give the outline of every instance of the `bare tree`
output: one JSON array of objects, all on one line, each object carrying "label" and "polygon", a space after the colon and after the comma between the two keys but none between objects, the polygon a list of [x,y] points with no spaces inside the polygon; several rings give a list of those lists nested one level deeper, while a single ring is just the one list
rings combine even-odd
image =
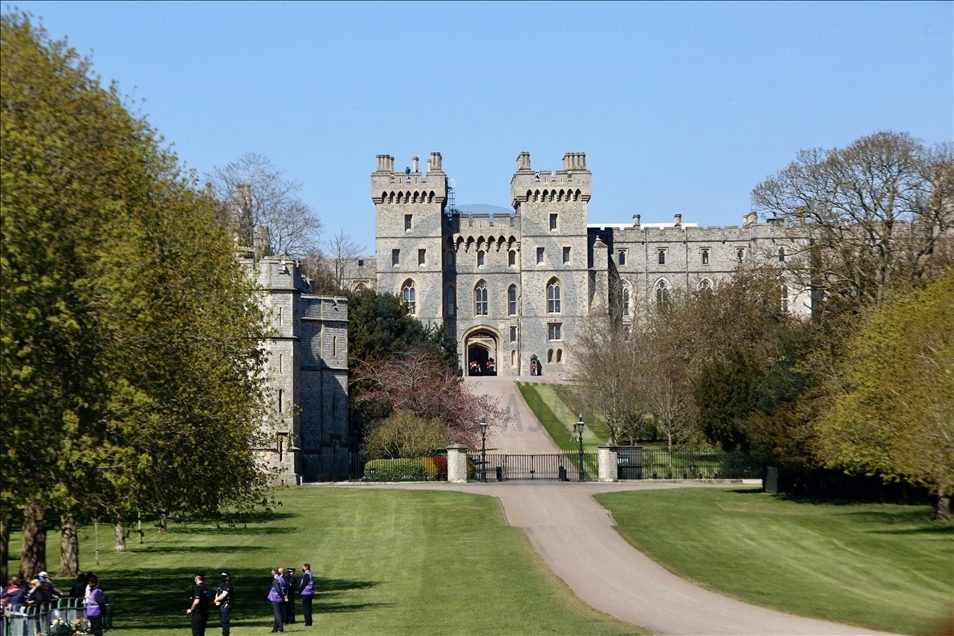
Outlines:
[{"label": "bare tree", "polygon": [[250,152],[223,166],[214,166],[212,173],[206,175],[214,194],[222,204],[220,215],[237,233],[244,244],[255,248],[258,253],[299,257],[316,248],[322,225],[318,215],[297,196],[302,184],[284,178],[284,172],[275,167],[269,159],[262,154]]},{"label": "bare tree", "polygon": [[325,257],[336,288],[342,289],[343,279],[348,267],[348,262],[358,257],[365,248],[353,241],[349,235],[342,229],[338,233],[324,239],[322,245]]},{"label": "bare tree", "polygon": [[800,253],[802,267],[791,268],[792,275],[802,275],[802,287],[814,289],[833,312],[861,310],[864,306],[881,306],[896,286],[922,277],[932,265],[932,256],[954,229],[954,146],[950,143],[928,148],[906,133],[881,132],[861,138],[844,148],[801,150],[791,164],[756,187],[751,196],[757,211],[788,223],[794,236],[811,238]]}]

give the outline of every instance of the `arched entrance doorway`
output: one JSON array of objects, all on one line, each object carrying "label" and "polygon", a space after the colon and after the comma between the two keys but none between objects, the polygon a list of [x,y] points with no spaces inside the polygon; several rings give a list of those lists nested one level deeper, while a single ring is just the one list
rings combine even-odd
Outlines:
[{"label": "arched entrance doorway", "polygon": [[471,376],[492,375],[497,375],[498,351],[498,336],[486,329],[480,329],[466,336],[465,341],[465,349],[467,357],[467,374]]}]

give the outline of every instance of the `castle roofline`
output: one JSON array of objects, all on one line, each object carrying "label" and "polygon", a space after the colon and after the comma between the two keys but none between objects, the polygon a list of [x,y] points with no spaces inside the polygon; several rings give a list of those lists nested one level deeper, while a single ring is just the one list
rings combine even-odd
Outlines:
[{"label": "castle roofline", "polygon": [[[682,228],[696,228],[701,227],[696,223],[682,223],[678,225],[672,222],[666,223],[641,223],[636,229],[641,229],[645,228],[652,229],[661,229],[681,227]],[[587,229],[635,229],[631,223],[597,223],[595,224],[587,224]]]}]

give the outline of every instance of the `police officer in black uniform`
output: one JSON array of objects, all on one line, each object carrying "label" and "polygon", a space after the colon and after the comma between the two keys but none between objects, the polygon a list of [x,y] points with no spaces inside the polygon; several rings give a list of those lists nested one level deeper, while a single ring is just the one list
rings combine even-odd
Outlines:
[{"label": "police officer in black uniform", "polygon": [[211,589],[204,583],[205,572],[201,570],[195,572],[194,583],[191,596],[192,602],[190,607],[186,612],[191,615],[191,624],[193,636],[204,636],[209,614],[209,607],[212,596]]},{"label": "police officer in black uniform", "polygon": [[285,604],[285,623],[292,624],[296,622],[295,617],[295,601],[294,596],[296,592],[296,587],[295,568],[291,567],[286,569],[285,577],[287,593],[287,598]]},{"label": "police officer in black uniform", "polygon": [[222,581],[216,592],[215,599],[215,603],[219,611],[220,623],[222,630],[222,636],[230,636],[230,623],[233,595],[233,587],[230,581],[230,576],[228,572],[221,572]]}]

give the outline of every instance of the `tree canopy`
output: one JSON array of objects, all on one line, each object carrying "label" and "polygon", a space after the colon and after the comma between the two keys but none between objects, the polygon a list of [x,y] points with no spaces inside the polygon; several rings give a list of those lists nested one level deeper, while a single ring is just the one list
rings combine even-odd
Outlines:
[{"label": "tree canopy", "polygon": [[[2,62],[0,72],[0,133],[2,137],[2,294],[0,300],[2,478],[0,484],[3,566],[6,562],[6,531],[17,510],[25,515],[25,528],[41,533],[46,510],[79,519],[104,518],[119,522],[134,509],[209,514],[225,503],[248,500],[263,483],[252,453],[257,424],[264,410],[263,355],[258,346],[266,325],[251,284],[236,263],[228,233],[216,223],[215,201],[200,194],[194,176],[181,173],[175,156],[161,147],[158,135],[139,114],[132,114],[115,84],[103,89],[88,62],[63,42],[54,41],[24,13],[2,15]],[[32,575],[46,567],[39,535],[31,531],[24,534],[23,574]]]}]

